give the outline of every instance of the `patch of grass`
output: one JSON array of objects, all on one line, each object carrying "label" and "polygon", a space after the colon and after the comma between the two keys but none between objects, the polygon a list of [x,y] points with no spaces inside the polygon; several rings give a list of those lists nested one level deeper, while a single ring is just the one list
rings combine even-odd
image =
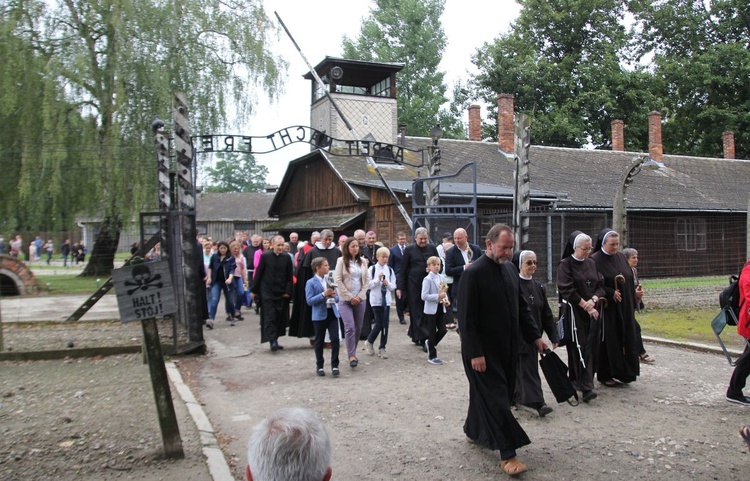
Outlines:
[{"label": "patch of grass", "polygon": [[686,287],[722,286],[728,284],[728,276],[709,276],[705,277],[671,278],[641,279],[641,282],[650,289],[660,289]]},{"label": "patch of grass", "polygon": [[91,294],[102,284],[106,281],[106,277],[100,278],[99,286],[97,283],[97,278],[85,277],[79,277],[76,275],[51,275],[37,274],[35,276],[43,291],[50,295],[79,294]]},{"label": "patch of grass", "polygon": [[[680,341],[695,342],[719,346],[711,327],[711,322],[719,312],[719,308],[697,308],[688,310],[656,309],[637,313],[637,319],[641,326],[643,335],[647,335]],[[727,326],[722,334],[722,339],[728,347],[740,350],[744,348],[744,340],[736,333],[736,326]]]}]

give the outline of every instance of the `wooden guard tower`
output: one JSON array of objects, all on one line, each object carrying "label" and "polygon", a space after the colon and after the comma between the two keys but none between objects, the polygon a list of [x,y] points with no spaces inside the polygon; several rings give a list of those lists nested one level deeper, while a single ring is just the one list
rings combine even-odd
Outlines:
[{"label": "wooden guard tower", "polygon": [[[331,96],[359,135],[379,142],[396,143],[397,129],[396,73],[405,65],[398,63],[382,63],[327,57],[314,68],[325,84]],[[314,79],[309,71],[304,77],[311,81],[311,117],[310,126],[336,139],[356,140],[336,112],[321,86]]]}]

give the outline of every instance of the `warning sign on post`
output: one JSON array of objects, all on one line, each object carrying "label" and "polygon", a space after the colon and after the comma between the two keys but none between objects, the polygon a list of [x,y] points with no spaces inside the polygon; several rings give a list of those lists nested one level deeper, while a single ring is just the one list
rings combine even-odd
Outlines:
[{"label": "warning sign on post", "polygon": [[145,263],[112,270],[112,278],[116,293],[121,322],[130,322],[172,314],[177,311],[174,290],[171,282],[168,261],[164,260],[150,263]]}]

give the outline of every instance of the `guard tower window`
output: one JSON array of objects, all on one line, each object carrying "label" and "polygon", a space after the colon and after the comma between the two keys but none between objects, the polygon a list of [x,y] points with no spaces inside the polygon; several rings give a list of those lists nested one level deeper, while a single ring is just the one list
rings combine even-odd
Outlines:
[{"label": "guard tower window", "polygon": [[375,84],[371,89],[371,95],[375,96],[386,97],[390,97],[391,81],[390,77],[388,77]]}]

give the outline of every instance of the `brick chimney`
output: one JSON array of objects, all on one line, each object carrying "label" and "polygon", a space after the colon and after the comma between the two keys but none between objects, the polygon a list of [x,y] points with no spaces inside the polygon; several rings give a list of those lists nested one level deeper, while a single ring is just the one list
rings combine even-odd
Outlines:
[{"label": "brick chimney", "polygon": [[500,150],[507,154],[514,154],[514,144],[515,140],[514,133],[515,129],[514,114],[514,94],[499,94],[497,98],[498,110],[498,142]]},{"label": "brick chimney", "polygon": [[649,131],[649,156],[654,160],[658,162],[663,162],[663,156],[662,134],[661,119],[661,113],[657,111],[653,111],[649,113],[648,133]]},{"label": "brick chimney", "polygon": [[481,141],[482,139],[481,119],[480,112],[480,105],[475,104],[468,107],[469,119],[469,134],[468,139],[471,141]]},{"label": "brick chimney", "polygon": [[731,131],[726,131],[722,133],[723,147],[724,159],[735,159],[735,144],[734,133]]},{"label": "brick chimney", "polygon": [[624,132],[624,121],[619,119],[611,121],[612,141],[612,151],[625,151]]}]

